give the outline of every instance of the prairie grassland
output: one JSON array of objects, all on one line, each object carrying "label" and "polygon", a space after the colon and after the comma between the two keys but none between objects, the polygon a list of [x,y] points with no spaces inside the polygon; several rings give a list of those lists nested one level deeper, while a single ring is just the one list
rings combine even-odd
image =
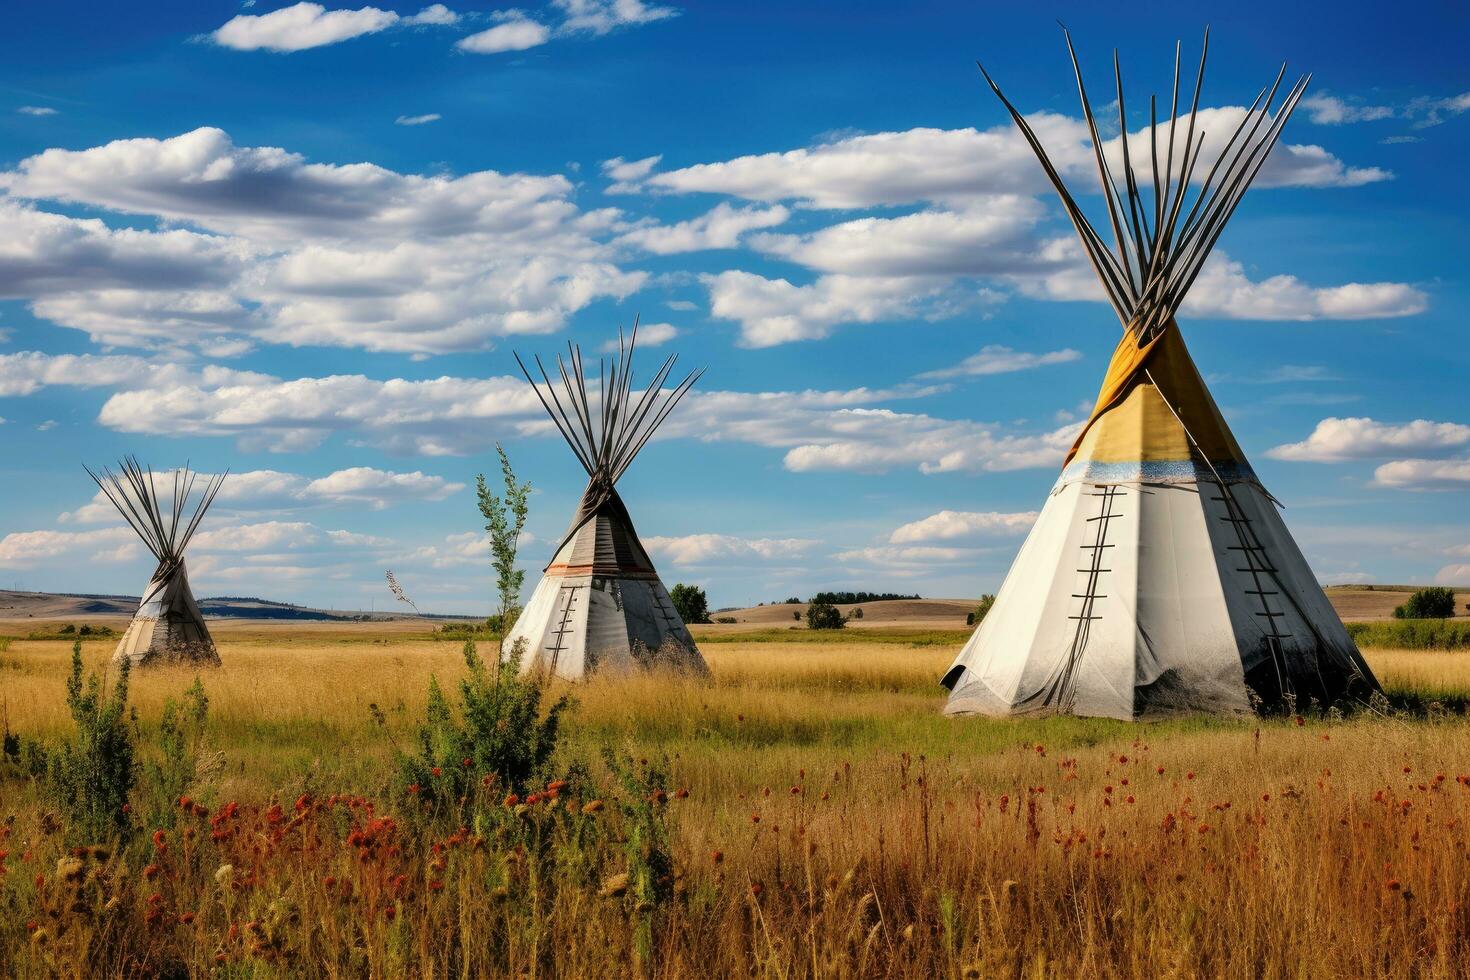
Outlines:
[{"label": "prairie grassland", "polygon": [[[226,765],[195,793],[219,817],[238,801],[239,834],[171,832],[157,857],[144,843],[102,859],[105,869],[62,872],[63,849],[32,786],[0,781],[0,820],[15,815],[0,846],[0,960],[15,973],[298,975],[981,976],[1463,976],[1470,972],[1470,720],[1449,712],[1410,717],[1241,721],[1188,718],[1143,725],[1080,719],[945,719],[937,679],[954,648],[865,641],[708,643],[709,682],[659,676],[580,685],[562,753],[593,772],[563,815],[560,798],[507,809],[497,794],[463,803],[464,833],[435,837],[390,790],[392,745],[412,739],[431,672],[446,682],[462,670],[458,646],[399,634],[388,639],[282,632],[221,637],[225,669],[207,674],[211,743]],[[70,653],[66,644],[16,642],[0,659],[0,689],[12,731],[55,736],[70,724],[60,695]],[[1378,650],[1367,656],[1390,692],[1429,701],[1470,696],[1470,654]],[[676,886],[654,898],[616,879],[666,832]],[[144,735],[193,673],[140,673],[131,688]],[[633,758],[644,778],[666,781],[667,802],[641,803],[597,759],[604,744]],[[115,905],[106,915],[58,892],[81,880]],[[101,665],[111,644],[90,645],[88,665]],[[372,722],[370,704],[385,714],[387,732]]]}]

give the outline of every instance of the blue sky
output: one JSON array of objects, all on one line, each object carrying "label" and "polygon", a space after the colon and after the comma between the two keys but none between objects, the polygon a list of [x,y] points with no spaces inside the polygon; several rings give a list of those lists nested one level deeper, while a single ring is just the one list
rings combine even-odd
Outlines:
[{"label": "blue sky", "polygon": [[[620,487],[667,583],[697,582],[723,607],[842,587],[967,597],[995,590],[1050,485],[1120,333],[1039,170],[973,67],[980,57],[1041,134],[1086,208],[1099,204],[1057,17],[1071,27],[1095,94],[1104,90],[1117,44],[1136,131],[1149,93],[1166,94],[1176,37],[1196,57],[1202,21],[1170,4],[1093,12],[1091,5],[657,4],[632,0],[564,0],[544,6],[189,3],[24,5],[11,13],[0,62],[0,584],[45,590],[137,593],[152,569],[81,470],[131,452],[158,466],[234,473],[189,558],[199,594],[251,594],[339,608],[386,607],[388,567],[426,609],[484,611],[492,588],[471,487],[501,441],[536,490],[524,554],[532,582],[582,492],[582,473],[516,372],[510,351],[549,354],[569,340],[594,351],[641,314],[646,372],[669,350],[707,375]],[[1375,4],[1340,4],[1332,16],[1240,3],[1215,20],[1203,105],[1227,122],[1286,58],[1314,84],[1180,314],[1186,337],[1226,416],[1323,581],[1470,582],[1470,410],[1464,398],[1467,204],[1462,162],[1470,153],[1470,77],[1462,53],[1470,16],[1450,4],[1421,6],[1413,18]]]}]

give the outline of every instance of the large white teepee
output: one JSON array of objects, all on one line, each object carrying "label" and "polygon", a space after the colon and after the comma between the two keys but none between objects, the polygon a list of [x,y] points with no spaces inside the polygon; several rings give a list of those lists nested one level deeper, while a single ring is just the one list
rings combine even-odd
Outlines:
[{"label": "large white teepee", "polygon": [[191,509],[190,504],[198,475],[185,467],[172,473],[171,495],[166,502],[160,497],[151,468],[145,469],[133,457],[120,460],[120,474],[103,467],[100,475],[87,468],[87,472],[140,537],[158,562],[134,617],[114,653],[113,663],[129,662],[133,667],[158,663],[219,665],[220,658],[189,585],[183,552],[224,482],[224,473],[206,479]]},{"label": "large white teepee", "polygon": [[553,382],[537,357],[543,384],[539,386],[517,357],[525,376],[590,478],[571,525],[505,643],[506,654],[523,640],[522,671],[540,671],[576,680],[599,670],[627,670],[658,665],[704,673],[707,669],[690,633],[679,616],[638,536],[614,484],[702,372],[693,372],[671,390],[662,390],[677,357],[671,354],[639,397],[631,394],[631,361],[637,334],[636,324],[626,348],[620,332],[618,356],[609,363],[600,360],[596,402],[589,394],[580,348],[569,344],[567,363],[557,356],[560,386]]},{"label": "large white teepee", "polygon": [[[1124,329],[1091,415],[1066,458],[1063,470],[988,613],[941,682],[951,690],[948,714],[1057,712],[1131,719],[1188,710],[1229,713],[1325,705],[1366,696],[1379,688],[1209,394],[1183,342],[1174,315],[1227,221],[1265,160],[1306,87],[1307,76],[1295,82],[1274,114],[1271,109],[1286,66],[1230,133],[1196,131],[1204,51],[1188,113],[1180,117],[1178,48],[1169,121],[1160,127],[1152,99],[1148,132],[1104,144],[1067,37],[1114,239],[1110,250],[1084,216],[1026,121],[986,74],[1061,198]],[[1119,131],[1129,134],[1124,95],[1115,55]],[[1121,165],[1123,187],[1112,176]]]}]

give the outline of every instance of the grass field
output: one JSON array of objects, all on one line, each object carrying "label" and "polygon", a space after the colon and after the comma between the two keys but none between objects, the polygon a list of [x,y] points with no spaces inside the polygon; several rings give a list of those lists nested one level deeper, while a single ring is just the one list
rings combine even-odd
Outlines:
[{"label": "grass field", "polygon": [[[1470,957],[1470,722],[1455,712],[1254,722],[1192,718],[1142,725],[1064,718],[1005,721],[944,718],[937,679],[958,645],[942,632],[811,641],[809,633],[728,635],[705,645],[709,681],[650,676],[578,686],[557,765],[590,772],[563,813],[561,799],[506,810],[501,796],[466,801],[463,834],[438,835],[393,788],[393,747],[412,744],[431,673],[447,683],[464,671],[458,646],[402,631],[256,628],[221,633],[223,668],[204,677],[211,704],[207,746],[224,757],[190,793],[215,814],[196,836],[174,829],[156,858],[145,836],[88,870],[60,866],[66,845],[34,783],[14,776],[1,783],[0,961],[20,976],[78,972],[252,975],[1047,976],[1461,976]],[[71,725],[61,693],[71,654],[66,643],[15,641],[0,656],[0,693],[10,731],[56,739]],[[1390,693],[1424,703],[1470,696],[1470,653],[1368,650],[1367,657]],[[167,696],[178,696],[194,675],[158,671],[132,679],[140,738],[147,744]],[[617,880],[658,848],[664,835],[670,888],[646,893]],[[406,877],[389,892],[361,837],[386,815],[399,817],[382,860]],[[606,769],[603,745],[627,756],[654,804]],[[231,801],[241,807],[241,834],[218,842],[207,832]],[[102,667],[111,643],[86,644],[88,666]],[[77,898],[85,879],[99,907]]]}]

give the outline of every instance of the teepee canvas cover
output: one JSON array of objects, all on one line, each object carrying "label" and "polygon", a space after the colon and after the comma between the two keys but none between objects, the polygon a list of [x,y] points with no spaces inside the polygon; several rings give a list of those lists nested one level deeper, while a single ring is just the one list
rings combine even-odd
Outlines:
[{"label": "teepee canvas cover", "polygon": [[669,356],[641,396],[631,396],[631,360],[637,334],[636,325],[628,344],[609,364],[601,362],[596,403],[589,395],[580,349],[569,344],[569,363],[557,358],[560,386],[552,381],[538,358],[544,389],[517,360],[550,416],[588,474],[589,481],[569,529],[507,639],[506,653],[523,640],[522,671],[536,670],[575,680],[599,670],[625,670],[656,665],[705,672],[705,663],[641,543],[615,485],[639,451],[703,372],[694,372],[668,392],[661,389],[677,358]]},{"label": "teepee canvas cover", "polygon": [[[1180,116],[1177,48],[1173,107],[1163,127],[1151,102],[1149,134],[1130,148],[1122,83],[1115,62],[1123,187],[1118,186],[1073,53],[1072,58],[1114,239],[1111,250],[1084,217],[1027,122],[986,75],[1057,190],[1124,329],[1092,411],[990,611],[941,681],[951,692],[947,713],[1056,712],[1130,719],[1190,710],[1224,713],[1332,703],[1376,692],[1377,685],[1205,387],[1173,317],[1229,217],[1264,162],[1309,81],[1298,79],[1274,114],[1270,110],[1286,67],[1258,97],[1233,134],[1209,134],[1218,159],[1207,168],[1197,167],[1206,135],[1196,129],[1203,54],[1188,115]],[[1141,193],[1137,165],[1147,165],[1152,199]],[[1192,205],[1185,201],[1192,183],[1199,188]]]},{"label": "teepee canvas cover", "polygon": [[126,661],[135,666],[169,663],[219,665],[220,658],[189,585],[183,552],[223,483],[224,474],[207,478],[191,512],[189,506],[198,476],[186,467],[172,473],[172,495],[165,505],[159,496],[153,472],[140,466],[131,456],[120,461],[120,474],[103,467],[101,474],[86,470],[159,562],[140,601],[139,608],[113,655],[114,664]]}]

